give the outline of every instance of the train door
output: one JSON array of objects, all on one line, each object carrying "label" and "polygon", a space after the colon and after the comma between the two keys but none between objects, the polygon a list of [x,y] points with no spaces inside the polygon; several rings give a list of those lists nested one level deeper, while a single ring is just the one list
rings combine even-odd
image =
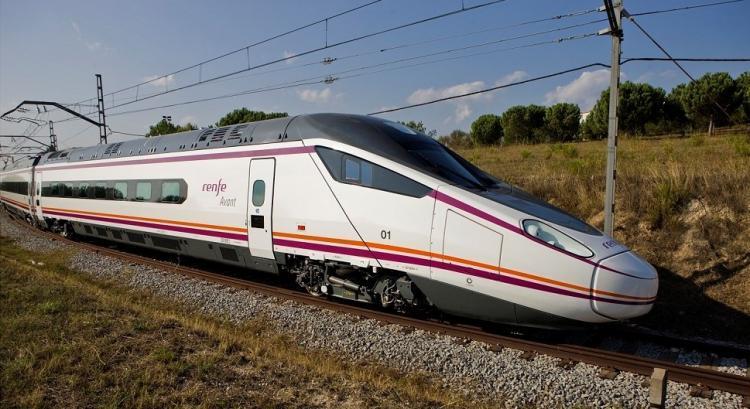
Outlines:
[{"label": "train door", "polygon": [[272,209],[275,169],[275,158],[255,159],[250,161],[248,199],[248,235],[249,249],[252,256],[270,259],[274,259],[272,236]]},{"label": "train door", "polygon": [[44,221],[41,202],[42,180],[42,172],[32,171],[33,179],[33,186],[31,187],[32,193],[32,198],[34,206],[33,209],[34,215],[39,222]]}]

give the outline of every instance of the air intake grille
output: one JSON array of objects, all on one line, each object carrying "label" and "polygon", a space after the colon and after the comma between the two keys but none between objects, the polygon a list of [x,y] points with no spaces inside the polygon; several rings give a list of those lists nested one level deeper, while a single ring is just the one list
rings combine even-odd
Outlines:
[{"label": "air intake grille", "polygon": [[122,144],[122,142],[118,143],[117,143],[109,145],[104,152],[104,155],[109,155],[117,153],[117,152]]},{"label": "air intake grille", "polygon": [[228,138],[226,139],[235,139],[240,138],[240,137],[242,133],[248,126],[248,124],[243,124],[241,125],[235,126],[230,133]]},{"label": "air intake grille", "polygon": [[199,138],[198,141],[201,142],[206,140],[214,131],[214,129],[208,129],[204,131],[201,133]]},{"label": "air intake grille", "polygon": [[229,128],[227,127],[223,127],[225,128],[220,128],[215,131],[210,141],[211,142],[217,142],[222,140],[226,134]]}]

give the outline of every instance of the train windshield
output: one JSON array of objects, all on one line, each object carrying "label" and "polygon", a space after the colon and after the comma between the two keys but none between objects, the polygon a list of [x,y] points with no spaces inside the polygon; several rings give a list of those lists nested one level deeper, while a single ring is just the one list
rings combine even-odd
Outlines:
[{"label": "train windshield", "polygon": [[393,140],[408,152],[411,164],[428,173],[456,185],[473,190],[479,190],[478,194],[488,199],[528,214],[531,216],[591,235],[600,235],[601,233],[591,226],[566,212],[541,200],[506,182],[497,179],[486,173],[446,147],[429,137],[418,133],[401,124],[388,121],[387,125],[392,128],[389,132]]},{"label": "train windshield", "polygon": [[408,152],[413,165],[426,172],[432,174],[453,184],[472,189],[484,190],[497,186],[500,182],[477,168],[458,155],[431,138],[420,134],[401,124],[393,122],[386,122],[390,127],[399,132],[395,136],[391,130],[392,139]]}]

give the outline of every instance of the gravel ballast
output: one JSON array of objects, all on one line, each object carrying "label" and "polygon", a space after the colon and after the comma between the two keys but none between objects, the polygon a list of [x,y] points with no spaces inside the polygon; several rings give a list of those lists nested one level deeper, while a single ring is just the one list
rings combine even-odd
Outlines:
[{"label": "gravel ballast", "polygon": [[[494,398],[505,401],[507,407],[535,405],[542,407],[567,407],[577,405],[585,407],[648,407],[647,377],[628,373],[619,373],[613,381],[598,377],[600,368],[580,362],[569,369],[558,366],[558,358],[538,355],[528,360],[521,358],[521,351],[506,349],[496,352],[479,342],[463,343],[452,337],[429,333],[421,330],[405,331],[401,327],[272,297],[189,278],[137,264],[133,264],[79,249],[60,241],[53,241],[31,233],[29,229],[17,226],[3,214],[0,218],[0,234],[12,239],[20,246],[32,251],[46,252],[63,250],[71,252],[70,267],[104,280],[111,280],[138,289],[145,289],[195,308],[200,312],[225,318],[237,324],[256,317],[263,319],[307,348],[323,350],[346,359],[376,361],[405,372],[426,371],[442,379],[446,386],[467,392],[474,396]],[[740,408],[743,400],[737,395],[715,391],[711,399],[690,396],[688,385],[669,382],[667,407],[694,408]],[[747,361],[727,360],[733,373],[740,373],[747,368]],[[700,360],[693,356],[684,356],[682,363],[695,364]]]}]

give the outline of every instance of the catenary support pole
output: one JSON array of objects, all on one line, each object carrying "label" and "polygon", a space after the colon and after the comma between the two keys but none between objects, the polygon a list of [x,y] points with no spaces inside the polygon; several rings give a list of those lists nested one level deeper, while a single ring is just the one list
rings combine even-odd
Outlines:
[{"label": "catenary support pole", "polygon": [[99,129],[100,137],[100,144],[107,144],[107,132],[103,94],[103,87],[101,74],[95,74],[97,83],[97,89]]},{"label": "catenary support pole", "polygon": [[618,128],[618,118],[617,114],[618,108],[621,50],[622,33],[621,18],[623,7],[623,0],[604,0],[605,5],[610,25],[610,34],[612,43],[611,52],[610,87],[608,123],[607,157],[606,172],[604,223],[604,232],[613,237],[614,225],[615,192],[616,172],[616,159]]}]

